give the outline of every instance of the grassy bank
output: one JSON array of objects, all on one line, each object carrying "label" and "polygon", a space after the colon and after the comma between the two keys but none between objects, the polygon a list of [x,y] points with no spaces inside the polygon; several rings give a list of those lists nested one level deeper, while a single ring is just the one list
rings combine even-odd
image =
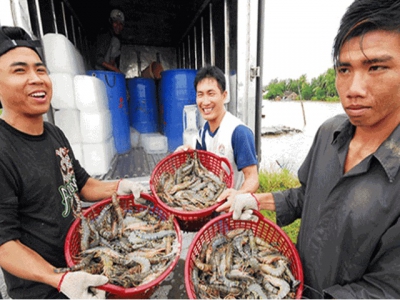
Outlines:
[{"label": "grassy bank", "polygon": [[[288,188],[296,187],[300,186],[300,184],[296,176],[295,176],[286,169],[282,169],[281,171],[272,173],[265,171],[261,171],[259,175],[259,180],[260,186],[258,192],[260,193],[267,192],[271,192],[284,190]],[[300,218],[288,226],[282,227],[283,231],[287,234],[294,243],[296,243],[300,225]],[[260,212],[266,217],[276,223],[276,216],[275,212],[264,210]]]}]

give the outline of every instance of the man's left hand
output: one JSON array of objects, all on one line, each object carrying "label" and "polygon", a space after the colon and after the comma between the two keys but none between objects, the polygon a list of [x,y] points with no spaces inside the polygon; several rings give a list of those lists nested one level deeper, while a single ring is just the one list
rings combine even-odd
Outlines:
[{"label": "man's left hand", "polygon": [[231,217],[235,220],[250,220],[254,219],[252,215],[252,211],[255,210],[259,210],[259,202],[257,198],[251,193],[244,193],[246,194],[242,194],[236,195],[230,208],[230,212],[234,211],[233,212],[233,216]]},{"label": "man's left hand", "polygon": [[119,181],[117,189],[117,195],[126,195],[133,194],[134,198],[137,199],[140,197],[140,193],[142,192],[146,192],[147,191],[144,186],[137,182],[131,181],[127,179],[123,179]]}]

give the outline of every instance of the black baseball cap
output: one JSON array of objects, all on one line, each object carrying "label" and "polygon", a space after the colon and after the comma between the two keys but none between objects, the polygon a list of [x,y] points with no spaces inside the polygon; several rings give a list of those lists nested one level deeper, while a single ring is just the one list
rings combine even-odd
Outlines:
[{"label": "black baseball cap", "polygon": [[0,29],[0,56],[13,49],[19,47],[26,47],[31,49],[35,51],[41,59],[41,56],[37,49],[37,48],[42,46],[40,40],[33,40],[25,30],[19,27],[1,26]]}]

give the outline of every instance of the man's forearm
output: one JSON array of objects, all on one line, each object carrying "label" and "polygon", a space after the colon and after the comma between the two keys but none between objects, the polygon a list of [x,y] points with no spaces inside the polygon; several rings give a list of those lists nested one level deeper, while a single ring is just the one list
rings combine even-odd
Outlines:
[{"label": "man's forearm", "polygon": [[272,193],[263,193],[261,194],[255,194],[256,198],[259,200],[260,206],[260,210],[268,210],[275,211],[276,207],[275,208],[275,203],[274,198]]},{"label": "man's forearm", "polygon": [[56,288],[63,274],[62,273],[58,274],[54,272],[54,267],[36,252],[24,245],[19,240],[15,240],[4,243],[0,247],[0,267],[15,276],[28,280],[40,282],[47,284]]}]

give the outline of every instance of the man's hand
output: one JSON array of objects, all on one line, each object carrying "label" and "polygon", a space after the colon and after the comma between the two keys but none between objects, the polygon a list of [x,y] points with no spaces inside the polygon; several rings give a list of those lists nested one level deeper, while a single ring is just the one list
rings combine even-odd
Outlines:
[{"label": "man's hand", "polygon": [[147,191],[144,187],[144,186],[137,182],[132,181],[125,179],[123,179],[119,181],[117,188],[117,195],[126,195],[133,194],[134,198],[134,199],[138,199],[140,197],[140,193],[142,192],[146,192]]},{"label": "man's hand", "polygon": [[179,152],[191,150],[195,149],[190,145],[185,145],[187,144],[183,145],[182,145],[178,147],[175,149],[174,153]]},{"label": "man's hand", "polygon": [[108,277],[101,275],[94,275],[81,271],[75,272],[68,272],[64,274],[60,281],[58,285],[58,290],[66,295],[69,299],[105,299],[105,291],[93,288],[94,287],[103,285],[108,282]]},{"label": "man's hand", "polygon": [[216,208],[216,212],[221,212],[225,211],[226,212],[230,211],[230,209],[234,200],[236,196],[237,195],[241,193],[239,191],[232,188],[228,188],[230,189],[225,189],[218,198],[217,201],[217,202],[221,202],[225,200],[226,198],[226,202]]},{"label": "man's hand", "polygon": [[245,194],[240,194],[235,196],[229,210],[231,213],[233,210],[233,216],[232,216],[234,220],[249,220],[253,219],[252,212],[254,210],[259,210],[259,202],[255,196],[251,193],[243,193]]}]

